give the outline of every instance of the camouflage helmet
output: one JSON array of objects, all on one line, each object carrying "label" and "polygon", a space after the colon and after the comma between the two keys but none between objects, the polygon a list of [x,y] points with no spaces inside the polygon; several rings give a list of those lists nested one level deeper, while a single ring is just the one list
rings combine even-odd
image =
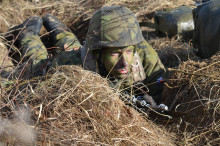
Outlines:
[{"label": "camouflage helmet", "polygon": [[135,15],[127,8],[123,6],[112,6],[108,7],[103,7],[96,11],[90,21],[88,32],[86,36],[86,44],[88,49],[93,50],[97,50],[104,47],[124,47],[137,44],[144,40],[138,21]]}]

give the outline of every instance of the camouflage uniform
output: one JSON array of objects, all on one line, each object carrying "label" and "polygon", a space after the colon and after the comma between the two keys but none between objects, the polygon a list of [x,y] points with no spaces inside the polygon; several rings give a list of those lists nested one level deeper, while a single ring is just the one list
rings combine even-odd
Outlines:
[{"label": "camouflage uniform", "polygon": [[[15,38],[17,38],[19,43],[18,47],[21,48],[21,59],[20,59],[23,63],[22,67],[26,64],[26,70],[26,76],[30,74],[34,76],[44,75],[49,68],[50,67],[54,67],[57,65],[66,65],[70,64],[81,65],[82,63],[80,55],[80,51],[79,48],[81,45],[76,36],[68,29],[58,28],[63,30],[57,30],[53,32],[50,32],[52,37],[53,37],[53,43],[56,50],[55,56],[51,58],[48,58],[48,52],[40,37],[36,32],[34,33],[30,30],[29,26],[26,26],[31,19],[37,19],[39,20],[37,21],[41,21],[43,20],[38,17],[32,17],[28,19],[24,22],[24,23],[9,30],[9,34],[14,31],[16,32],[17,31],[19,36]],[[50,19],[50,15],[49,14],[48,19]],[[54,32],[58,32],[59,33],[54,33]],[[49,21],[53,21],[52,19]],[[29,64],[27,67],[27,63]],[[41,23],[42,26],[42,21]]]},{"label": "camouflage uniform", "polygon": [[[55,40],[55,47],[59,47],[61,51],[52,59],[46,59],[47,53],[46,49],[43,45],[39,40],[39,38],[29,36],[22,40],[23,51],[29,49],[28,53],[24,56],[28,57],[32,54],[38,58],[37,60],[33,62],[34,66],[31,71],[36,71],[37,69],[39,74],[39,69],[46,64],[47,68],[54,67],[58,65],[83,65],[84,68],[99,73],[103,76],[107,76],[108,75],[104,72],[105,68],[98,59],[95,54],[100,53],[104,47],[120,47],[135,46],[135,52],[133,64],[137,64],[132,66],[132,71],[127,80],[114,79],[114,77],[109,77],[114,85],[120,85],[120,88],[126,88],[131,85],[138,83],[142,83],[148,87],[150,91],[150,95],[154,96],[157,101],[156,96],[161,92],[162,88],[162,84],[160,84],[165,73],[165,69],[158,56],[154,49],[145,41],[142,35],[139,24],[136,18],[132,12],[128,9],[124,7],[116,6],[111,7],[104,7],[99,10],[95,13],[91,19],[85,45],[80,47],[80,49],[76,50],[73,49],[80,45],[80,44],[75,35],[67,31],[63,31],[61,34],[56,34]],[[69,51],[65,51],[65,44],[68,44]],[[43,60],[39,62],[42,58]]]},{"label": "camouflage uniform", "polygon": [[39,36],[40,35],[28,35],[22,39],[21,42],[22,49],[21,49],[22,51],[21,52],[24,60],[22,61],[24,62],[28,61],[32,61],[33,66],[34,65],[38,63],[42,60],[46,59],[48,55],[47,50],[41,40]]},{"label": "camouflage uniform", "polygon": [[[97,63],[98,58],[95,58],[93,54],[98,51],[99,53],[102,52],[102,48],[121,47],[134,46],[136,51],[136,59],[134,59],[133,63],[140,62],[140,64],[136,67],[133,66],[131,75],[127,79],[122,81],[122,83],[116,79],[113,82],[118,85],[122,88],[127,88],[129,93],[130,91],[134,93],[127,87],[133,84],[142,83],[148,87],[150,91],[149,94],[153,96],[155,100],[159,101],[159,97],[163,87],[161,83],[163,79],[161,77],[165,77],[165,69],[158,56],[154,49],[145,41],[142,35],[139,24],[136,17],[134,15],[130,10],[124,7],[118,6],[114,6],[110,7],[104,7],[98,10],[93,16],[90,21],[89,28],[86,39],[86,51],[83,52],[89,52],[85,55],[81,55],[84,61],[84,68],[94,71],[98,72],[102,75],[107,75],[102,71],[106,69],[105,68],[100,61]],[[91,63],[93,59],[95,62]]]}]

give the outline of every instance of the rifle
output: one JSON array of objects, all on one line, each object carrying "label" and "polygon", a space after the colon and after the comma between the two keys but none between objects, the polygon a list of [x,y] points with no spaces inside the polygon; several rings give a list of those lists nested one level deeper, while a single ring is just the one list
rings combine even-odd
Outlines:
[{"label": "rifle", "polygon": [[195,115],[191,113],[187,112],[185,112],[171,111],[165,104],[161,104],[157,105],[155,101],[154,101],[152,97],[146,94],[143,96],[139,96],[135,97],[134,94],[131,99],[130,101],[129,99],[129,102],[137,106],[137,108],[142,109],[141,111],[148,110],[152,110],[156,113],[163,116],[168,117],[170,119],[172,119],[174,117],[183,117],[181,116],[195,117]]},{"label": "rifle", "polygon": [[153,100],[151,96],[147,95],[143,95],[145,96],[136,96],[138,97],[133,96],[132,99],[132,103],[136,104],[138,106],[136,107],[143,108],[147,108],[152,109],[158,111],[163,111],[161,112],[166,111],[168,111],[168,107],[164,104],[159,104],[158,106],[154,100]]}]

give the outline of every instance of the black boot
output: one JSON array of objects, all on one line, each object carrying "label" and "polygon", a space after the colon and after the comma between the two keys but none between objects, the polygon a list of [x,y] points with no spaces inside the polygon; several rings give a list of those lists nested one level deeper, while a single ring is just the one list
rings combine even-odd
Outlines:
[{"label": "black boot", "polygon": [[48,14],[44,16],[43,19],[43,24],[47,31],[51,33],[51,36],[53,36],[53,38],[57,36],[56,35],[61,33],[65,31],[71,32],[71,30],[64,24],[57,19],[57,18],[50,14]]},{"label": "black boot", "polygon": [[17,42],[21,42],[22,39],[27,35],[39,35],[41,27],[43,22],[41,18],[36,16],[32,16],[34,17],[31,17],[26,20],[21,24],[14,27],[10,29],[9,29],[5,36],[6,36],[6,39],[10,40],[14,39],[15,41],[15,38]]}]

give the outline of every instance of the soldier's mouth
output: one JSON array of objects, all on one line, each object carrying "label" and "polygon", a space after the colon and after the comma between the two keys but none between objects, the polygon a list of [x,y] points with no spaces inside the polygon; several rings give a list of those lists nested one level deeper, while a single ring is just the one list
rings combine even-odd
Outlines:
[{"label": "soldier's mouth", "polygon": [[127,74],[128,72],[128,70],[126,69],[119,69],[119,71],[118,69],[119,73],[123,74]]}]

